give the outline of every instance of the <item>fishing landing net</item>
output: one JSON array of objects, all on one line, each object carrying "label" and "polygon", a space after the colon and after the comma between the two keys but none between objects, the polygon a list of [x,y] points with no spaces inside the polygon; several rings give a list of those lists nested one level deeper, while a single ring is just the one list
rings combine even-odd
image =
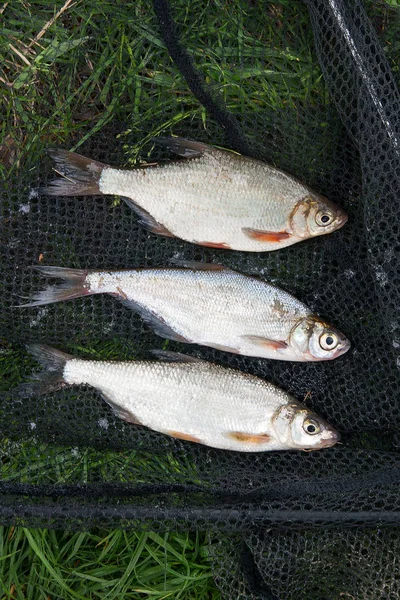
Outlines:
[{"label": "fishing landing net", "polygon": [[[242,454],[219,451],[175,440],[119,420],[92,389],[68,390],[22,401],[9,391],[1,395],[2,477],[0,484],[0,522],[34,526],[83,528],[95,525],[111,527],[198,528],[210,530],[210,551],[216,580],[225,598],[305,600],[392,599],[400,597],[400,530],[399,391],[400,346],[399,293],[400,257],[398,197],[400,190],[400,95],[380,42],[385,32],[380,23],[369,21],[360,0],[306,0],[316,48],[313,77],[319,77],[318,60],[330,95],[274,107],[263,103],[263,86],[273,85],[267,67],[272,49],[262,37],[267,23],[281,29],[292,48],[301,42],[285,30],[285,5],[243,0],[241,13],[229,9],[229,2],[215,2],[206,13],[186,10],[185,23],[173,20],[179,2],[154,1],[154,28],[160,30],[166,46],[155,49],[155,69],[173,61],[208,114],[206,132],[200,119],[178,121],[173,134],[219,144],[273,163],[295,175],[345,208],[351,218],[341,231],[272,253],[256,254],[205,249],[150,234],[138,225],[136,215],[123,203],[113,203],[109,197],[49,198],[37,196],[36,187],[52,178],[50,160],[39,156],[35,168],[24,168],[1,185],[0,338],[7,343],[45,342],[90,358],[106,339],[113,343],[113,358],[146,358],[148,350],[164,344],[137,316],[110,297],[99,296],[18,312],[11,306],[43,287],[43,280],[25,268],[45,257],[44,264],[88,268],[112,268],[165,265],[170,257],[214,261],[279,284],[330,320],[350,338],[353,349],[340,360],[325,363],[301,364],[253,359],[171,342],[168,349],[189,353],[252,373],[280,385],[343,431],[343,444],[327,451]],[[79,152],[116,165],[127,164],[126,148],[148,133],[140,128],[120,139],[125,124],[113,123],[80,147]],[[224,89],[216,73],[212,78],[204,65],[210,53],[217,55],[221,71],[247,72],[253,85],[246,94]],[[220,36],[234,32],[240,17],[246,35],[234,49],[227,43],[220,46],[203,24],[223,7]],[[35,364],[24,353],[17,355],[26,376]],[[76,470],[67,472],[68,452],[76,459]],[[185,107],[177,100],[167,105],[179,113]],[[303,3],[296,10],[308,12]]]}]

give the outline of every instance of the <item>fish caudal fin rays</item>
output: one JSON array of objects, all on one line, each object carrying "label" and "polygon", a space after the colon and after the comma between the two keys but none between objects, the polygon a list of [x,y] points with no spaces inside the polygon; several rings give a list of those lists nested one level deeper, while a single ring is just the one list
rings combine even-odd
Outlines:
[{"label": "fish caudal fin rays", "polygon": [[290,238],[292,234],[286,231],[277,232],[260,230],[249,228],[242,228],[243,233],[248,237],[255,240],[260,242],[273,243],[277,243]]},{"label": "fish caudal fin rays", "polygon": [[153,329],[156,334],[167,339],[187,343],[192,343],[192,341],[185,338],[176,332],[158,316],[136,302],[120,296],[116,296],[120,300],[122,304],[140,314],[141,318]]},{"label": "fish caudal fin rays", "polygon": [[135,201],[130,198],[124,196],[122,198],[131,209],[136,212],[139,217],[139,223],[146,229],[151,232],[156,234],[161,235],[168,237],[176,237],[160,223],[155,220],[148,212],[138,205]]},{"label": "fish caudal fin rays", "polygon": [[32,268],[37,271],[42,275],[47,277],[64,279],[64,283],[53,286],[49,286],[45,289],[32,296],[31,301],[27,303],[17,306],[22,308],[40,306],[80,297],[92,294],[89,290],[85,283],[87,275],[90,271],[86,270],[49,266],[33,266]]},{"label": "fish caudal fin rays", "polygon": [[42,364],[44,370],[34,375],[31,381],[18,387],[16,391],[20,397],[28,397],[43,394],[60,389],[68,385],[65,381],[63,375],[65,366],[68,361],[74,357],[61,351],[45,345],[39,344],[31,344],[27,346],[28,351]]},{"label": "fish caudal fin rays", "polygon": [[212,150],[212,148],[206,144],[199,142],[194,141],[179,137],[171,137],[165,138],[162,137],[158,138],[154,138],[154,142],[160,145],[167,147],[171,151],[180,156],[187,158],[191,158],[198,157],[202,155],[209,150]]},{"label": "fish caudal fin rays", "polygon": [[99,182],[103,169],[109,166],[102,163],[80,155],[75,153],[60,149],[51,149],[48,152],[55,162],[57,172],[63,176],[52,181],[46,186],[41,187],[39,190],[42,194],[53,196],[73,196],[96,195],[101,193],[99,186]]},{"label": "fish caudal fin rays", "polygon": [[244,341],[254,343],[252,344],[258,345],[267,349],[277,351],[277,352],[285,350],[289,346],[285,341],[273,340],[261,336],[253,335],[245,335],[241,337]]},{"label": "fish caudal fin rays", "polygon": [[123,407],[116,404],[109,394],[101,390],[101,395],[103,398],[111,408],[115,415],[119,418],[129,423],[138,425],[142,425],[139,419],[132,413]]},{"label": "fish caudal fin rays", "polygon": [[160,360],[165,362],[188,363],[201,363],[208,362],[201,359],[180,353],[158,349],[154,349],[150,351],[151,354]]}]

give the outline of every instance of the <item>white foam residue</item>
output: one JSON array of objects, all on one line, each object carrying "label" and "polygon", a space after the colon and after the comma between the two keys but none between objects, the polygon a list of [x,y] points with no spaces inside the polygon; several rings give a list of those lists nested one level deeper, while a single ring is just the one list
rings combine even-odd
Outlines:
[{"label": "white foam residue", "polygon": [[19,204],[19,212],[23,214],[28,214],[30,211],[30,204],[28,203],[26,204]]},{"label": "white foam residue", "polygon": [[381,286],[385,286],[388,282],[388,277],[386,272],[379,266],[377,268],[376,266],[375,273],[376,279]]},{"label": "white foam residue", "polygon": [[36,423],[34,422],[30,422],[30,424],[29,424],[31,429],[34,430],[36,427]]},{"label": "white foam residue", "polygon": [[38,189],[34,188],[31,188],[29,191],[28,199],[30,200],[38,197]]},{"label": "white foam residue", "polygon": [[45,308],[39,308],[35,318],[32,318],[29,323],[30,327],[32,327],[36,326],[45,315],[48,311],[48,307],[43,307]]},{"label": "white foam residue", "polygon": [[394,339],[393,342],[393,347],[396,349],[400,348],[400,341],[399,341],[396,339]]},{"label": "white foam residue", "polygon": [[109,425],[108,420],[106,418],[102,418],[98,420],[98,425],[102,428],[106,430],[108,429]]},{"label": "white foam residue", "polygon": [[355,272],[350,269],[348,269],[344,271],[344,275],[347,279],[351,279],[355,276]]}]

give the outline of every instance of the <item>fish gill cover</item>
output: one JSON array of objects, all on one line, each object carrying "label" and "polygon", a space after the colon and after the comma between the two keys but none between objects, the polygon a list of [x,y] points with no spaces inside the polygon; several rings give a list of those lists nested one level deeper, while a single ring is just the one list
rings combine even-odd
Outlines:
[{"label": "fish gill cover", "polygon": [[[310,18],[304,5],[297,2],[268,3],[256,1],[197,3],[154,1],[154,13],[147,8],[128,30],[132,41],[139,31],[145,41],[134,56],[141,66],[126,98],[131,119],[100,123],[98,134],[90,127],[78,152],[107,163],[129,166],[140,152],[149,161],[167,155],[151,149],[150,137],[166,132],[224,146],[270,162],[296,176],[347,210],[350,222],[336,233],[266,255],[204,249],[146,232],[126,205],[109,197],[53,198],[38,195],[36,189],[51,179],[51,161],[34,152],[36,138],[31,131],[31,151],[0,185],[1,291],[0,333],[8,366],[4,387],[34,366],[19,344],[44,342],[89,358],[144,358],[149,350],[166,346],[135,314],[107,297],[99,296],[24,311],[13,308],[20,296],[31,297],[44,283],[26,266],[41,263],[80,268],[163,266],[171,258],[215,261],[278,284],[336,324],[352,340],[351,352],[332,362],[302,365],[242,357],[169,341],[168,348],[236,367],[276,383],[328,419],[343,435],[343,446],[315,453],[235,454],[197,446],[119,421],[93,390],[80,389],[23,400],[7,390],[1,396],[2,471],[0,513],[1,522],[79,528],[97,524],[124,527],[196,527],[210,530],[210,548],[216,580],[226,598],[320,600],[398,598],[400,591],[398,558],[400,547],[399,391],[400,359],[399,279],[400,99],[395,80],[375,30],[385,39],[385,29],[378,18],[371,25],[360,0],[307,0]],[[157,95],[166,110],[153,114],[152,100]],[[390,27],[400,34],[394,12],[389,12]],[[398,60],[398,47],[384,46],[390,57]],[[76,44],[74,58],[84,62],[85,52]],[[68,147],[68,143],[53,137],[50,144]],[[316,56],[311,46],[310,23],[315,38]]]}]

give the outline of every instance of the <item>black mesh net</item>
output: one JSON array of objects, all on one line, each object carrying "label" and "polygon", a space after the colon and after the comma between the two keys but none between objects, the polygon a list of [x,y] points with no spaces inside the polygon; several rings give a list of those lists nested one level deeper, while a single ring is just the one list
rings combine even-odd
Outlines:
[{"label": "black mesh net", "polygon": [[[43,259],[43,264],[88,268],[112,268],[165,265],[171,257],[216,261],[282,286],[332,322],[352,340],[352,351],[337,361],[310,365],[253,359],[171,342],[169,348],[238,368],[275,382],[321,414],[343,432],[343,446],[311,454],[292,452],[250,455],[218,451],[186,443],[119,421],[96,393],[88,389],[72,390],[22,401],[6,391],[1,397],[2,464],[0,520],[47,526],[85,527],[96,524],[130,527],[197,527],[227,531],[209,540],[217,581],[226,598],[367,599],[399,597],[400,466],[398,453],[400,340],[399,299],[400,254],[398,204],[400,185],[400,96],[376,32],[380,23],[370,23],[359,0],[307,0],[317,54],[333,103],[325,92],[316,98],[290,99],[290,77],[286,101],[272,107],[262,94],[281,75],[268,73],[270,49],[262,35],[265,23],[282,28],[282,44],[294,48],[298,40],[285,27],[285,18],[296,21],[296,11],[307,12],[303,4],[280,14],[270,2],[244,1],[241,13],[229,12],[229,3],[216,2],[210,10],[221,11],[226,35],[234,35],[239,17],[246,33],[241,52],[233,52],[229,44],[219,46],[202,24],[210,15],[187,10],[185,23],[174,23],[174,3],[154,0],[158,23],[168,50],[158,46],[153,56],[155,70],[173,58],[191,90],[210,113],[206,133],[201,119],[181,119],[173,129],[175,134],[228,146],[289,171],[345,208],[351,218],[339,232],[272,253],[256,254],[206,249],[148,233],[137,224],[137,216],[124,204],[109,197],[49,198],[37,195],[37,186],[52,178],[50,160],[40,157],[40,166],[29,163],[1,185],[0,337],[10,344],[41,341],[86,356],[85,347],[101,356],[104,339],[112,342],[113,358],[144,358],[149,349],[162,347],[163,342],[133,313],[109,297],[97,296],[35,309],[17,310],[11,306],[44,286],[43,281],[25,267]],[[147,135],[146,120],[132,132],[122,123],[106,127],[79,148],[80,153],[116,165],[128,164],[132,145]],[[207,72],[207,54],[217,56],[219,69],[248,73],[252,86],[224,89],[217,73]],[[73,473],[63,471],[64,445],[74,449],[77,467]],[[187,104],[197,102],[190,93],[167,105],[184,116]],[[311,78],[320,76],[317,60],[311,53]],[[20,456],[21,440],[32,445],[24,460]],[[25,357],[24,373],[28,374],[33,364]],[[159,129],[172,114],[160,117]]]}]

